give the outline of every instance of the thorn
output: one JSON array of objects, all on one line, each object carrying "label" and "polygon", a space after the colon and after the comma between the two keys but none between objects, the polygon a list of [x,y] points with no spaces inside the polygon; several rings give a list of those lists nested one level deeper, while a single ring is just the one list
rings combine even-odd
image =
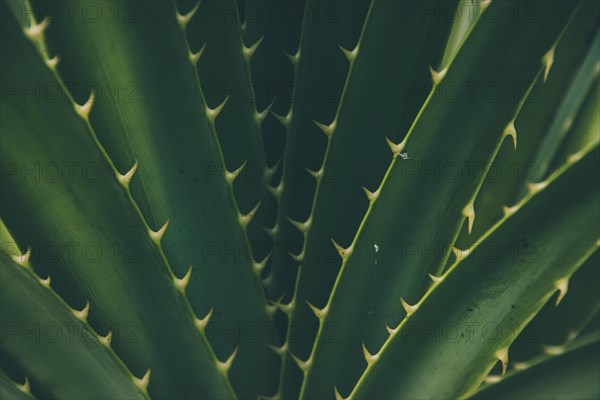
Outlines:
[{"label": "thorn", "polygon": [[332,136],[335,130],[336,126],[336,120],[335,118],[331,124],[327,125],[320,123],[313,119],[312,121],[328,138]]},{"label": "thorn", "polygon": [[369,366],[376,362],[379,356],[378,354],[373,355],[373,354],[370,353],[364,343],[363,342],[362,347],[364,356],[366,361]]},{"label": "thorn", "polygon": [[113,336],[112,330],[109,330],[106,336],[99,336],[98,339],[102,345],[109,348],[112,340],[112,334]]},{"label": "thorn", "polygon": [[81,311],[73,310],[72,311],[73,315],[78,319],[83,322],[87,322],[87,318],[89,314],[90,304],[88,301],[85,306]]},{"label": "thorn", "polygon": [[17,264],[25,268],[29,268],[29,262],[31,255],[31,248],[28,247],[25,253],[24,253],[20,255],[11,255],[11,259]]},{"label": "thorn", "polygon": [[302,222],[296,221],[288,217],[286,217],[288,221],[304,234],[306,234],[310,229],[312,225],[312,213],[305,222]]},{"label": "thorn", "polygon": [[300,49],[298,49],[296,53],[293,55],[289,53],[285,52],[284,53],[290,61],[295,68],[298,65],[300,56]]},{"label": "thorn", "polygon": [[168,226],[170,221],[168,219],[158,231],[154,231],[151,229],[149,229],[149,234],[152,240],[158,245],[160,244],[162,237],[163,237]]},{"label": "thorn", "polygon": [[54,58],[47,58],[45,61],[46,64],[51,70],[55,70],[60,60],[61,59],[57,56],[52,57]]},{"label": "thorn", "polygon": [[274,302],[273,303],[280,311],[287,315],[291,315],[295,307],[295,301],[293,300],[289,302],[291,303],[285,304],[281,303],[280,301]]},{"label": "thorn", "polygon": [[133,177],[138,167],[138,162],[136,159],[136,161],[132,167],[126,174],[122,175],[117,172],[117,178],[120,183],[127,188]]},{"label": "thorn", "polygon": [[43,34],[45,30],[49,24],[49,18],[44,18],[40,23],[36,24],[32,22],[32,24],[24,30],[26,37],[32,41],[39,41],[43,39]]},{"label": "thorn", "polygon": [[253,264],[253,268],[255,272],[259,275],[261,274],[269,260],[272,255],[272,252],[269,252],[263,259],[262,261],[258,262],[254,261]]},{"label": "thorn", "polygon": [[463,250],[461,250],[454,246],[452,246],[452,251],[456,258],[456,261],[460,261],[461,259],[465,258],[470,254],[472,250],[471,248]]},{"label": "thorn", "polygon": [[256,110],[254,118],[256,123],[260,125],[261,124],[262,124],[265,119],[269,113],[270,113],[273,106],[275,104],[276,98],[273,98],[273,99],[265,108],[261,113],[257,110]]},{"label": "thorn", "polygon": [[403,151],[406,144],[406,137],[401,143],[397,144],[396,144],[386,137],[386,140],[394,156],[395,157],[400,155]]},{"label": "thorn", "polygon": [[18,390],[26,394],[31,394],[30,384],[28,379],[26,376],[23,384],[15,384]]},{"label": "thorn", "polygon": [[359,44],[357,44],[353,50],[349,50],[345,48],[340,45],[339,47],[349,62],[352,64],[356,58],[358,54],[359,48]]},{"label": "thorn", "polygon": [[559,355],[564,353],[565,352],[565,348],[562,346],[544,346],[543,349],[544,353],[548,355]]},{"label": "thorn", "polygon": [[240,167],[231,172],[226,170],[225,175],[225,179],[231,186],[233,183],[240,174],[245,167],[248,161],[244,161]]},{"label": "thorn", "polygon": [[239,214],[238,216],[238,220],[241,226],[245,229],[246,229],[258,210],[261,204],[261,201],[258,201],[257,205],[250,211],[246,214]]},{"label": "thorn", "polygon": [[547,187],[548,183],[544,181],[540,181],[542,182],[534,183],[529,183],[527,186],[530,192],[530,193],[535,194]]},{"label": "thorn", "polygon": [[47,288],[50,288],[51,283],[51,279],[49,275],[46,279],[41,279],[40,277],[39,281],[41,284]]},{"label": "thorn", "polygon": [[392,335],[397,333],[399,329],[400,325],[399,324],[396,328],[392,328],[387,325],[386,324],[386,329],[389,334]]},{"label": "thorn", "polygon": [[267,303],[265,303],[265,309],[268,316],[268,317],[272,319],[277,311],[277,307],[274,306]]},{"label": "thorn", "polygon": [[328,311],[328,305],[327,305],[321,309],[318,308],[312,304],[307,300],[305,300],[306,304],[307,304],[314,314],[319,320],[323,320],[325,317]]},{"label": "thorn", "polygon": [[300,252],[302,253],[297,254],[297,255],[291,252],[286,253],[297,263],[302,263],[304,258],[304,249]]},{"label": "thorn", "polygon": [[310,357],[307,361],[303,361],[294,355],[293,353],[289,352],[289,354],[301,370],[305,373],[307,373],[310,368],[312,361]]},{"label": "thorn", "polygon": [[517,205],[511,207],[505,206],[502,207],[503,213],[505,217],[508,217],[512,215],[519,210],[520,207]]},{"label": "thorn", "polygon": [[569,277],[565,277],[557,281],[555,285],[557,289],[559,292],[559,294],[556,301],[555,306],[558,306],[563,299],[566,295],[568,290],[569,281]]},{"label": "thorn", "polygon": [[279,230],[279,224],[276,222],[273,228],[262,227],[265,232],[271,237],[273,238],[278,234]]},{"label": "thorn", "polygon": [[544,82],[546,82],[551,68],[554,62],[555,46],[554,46],[543,56],[542,61],[542,65],[544,65]]},{"label": "thorn", "polygon": [[440,283],[444,280],[444,276],[436,276],[430,273],[428,274],[430,278],[434,284]]},{"label": "thorn", "polygon": [[193,7],[191,11],[184,15],[183,15],[176,11],[176,15],[177,21],[182,30],[186,31],[185,30],[188,24],[191,20],[197,11],[200,5],[200,2],[197,2],[195,6]]},{"label": "thorn", "polygon": [[378,197],[380,192],[380,187],[374,192],[369,191],[366,187],[362,186],[362,188],[366,195],[370,203],[374,203]]},{"label": "thorn", "polygon": [[512,365],[514,369],[519,371],[527,369],[529,366],[529,364],[525,362],[513,362]]},{"label": "thorn", "polygon": [[173,278],[174,283],[177,288],[180,292],[184,293],[186,288],[189,283],[191,277],[192,271],[192,266],[190,265],[188,270],[184,276],[184,277],[180,279],[175,276]]},{"label": "thorn", "polygon": [[151,372],[150,368],[149,368],[141,379],[136,377],[132,375],[134,385],[141,391],[144,393],[147,393],[147,390],[149,383]]},{"label": "thorn", "polygon": [[331,239],[332,242],[335,248],[342,259],[349,257],[353,250],[352,246],[347,247],[349,248],[344,248],[338,244],[335,240]]},{"label": "thorn", "polygon": [[242,46],[242,51],[245,58],[247,62],[249,62],[259,46],[260,46],[264,38],[264,34],[262,37],[255,42],[252,46],[248,47],[246,47],[243,43]]},{"label": "thorn", "polygon": [[469,235],[471,234],[475,218],[475,212],[474,208],[473,203],[469,203],[463,210],[463,216],[467,218],[468,220],[468,231]]},{"label": "thorn", "polygon": [[281,179],[279,184],[278,185],[274,187],[274,186],[267,185],[267,189],[270,193],[275,199],[279,199],[281,196],[283,192],[284,188],[284,179]]},{"label": "thorn", "polygon": [[484,378],[484,382],[487,384],[491,384],[500,382],[503,378],[501,375],[489,375]]},{"label": "thorn", "polygon": [[290,109],[286,115],[282,116],[273,112],[270,113],[285,127],[288,128],[291,123],[292,117],[292,109],[290,106]]},{"label": "thorn", "polygon": [[276,161],[272,167],[265,166],[264,168],[264,172],[265,178],[269,180],[270,182],[275,176],[275,175],[279,168],[281,162],[281,158]]},{"label": "thorn", "polygon": [[206,43],[195,53],[194,53],[190,50],[188,53],[190,62],[191,62],[193,66],[197,66],[198,61],[200,60],[204,52],[206,47]]},{"label": "thorn", "polygon": [[201,332],[204,333],[204,331],[209,322],[215,308],[211,308],[208,312],[204,318],[196,318],[195,321],[196,328]]},{"label": "thorn", "polygon": [[407,315],[407,317],[414,313],[418,308],[419,306],[419,304],[411,305],[406,302],[401,296],[400,299],[401,304],[405,311]]},{"label": "thorn", "polygon": [[323,175],[323,167],[321,167],[318,171],[314,171],[308,168],[306,168],[306,170],[316,181],[318,183]]},{"label": "thorn", "polygon": [[223,101],[223,102],[213,109],[212,109],[206,105],[206,113],[208,118],[210,122],[214,124],[215,121],[217,117],[222,110],[225,106],[229,98],[228,94]]},{"label": "thorn", "polygon": [[502,375],[503,377],[506,373],[508,365],[508,353],[509,349],[507,345],[506,347],[503,348],[498,350],[495,354],[496,358],[501,362],[502,366]]},{"label": "thorn", "polygon": [[514,148],[516,151],[517,147],[517,134],[515,126],[515,122],[513,119],[506,127],[504,131],[504,137],[506,137],[511,136],[513,141]]},{"label": "thorn", "polygon": [[436,71],[430,66],[429,68],[434,85],[439,85],[447,73],[448,69],[448,67],[443,68],[443,69],[438,72]]},{"label": "thorn", "polygon": [[227,376],[229,370],[230,370],[234,360],[238,352],[239,348],[236,348],[233,352],[227,359],[226,361],[222,362],[217,360],[217,368],[222,375]]},{"label": "thorn", "polygon": [[87,101],[82,105],[75,104],[75,110],[83,119],[87,120],[95,100],[96,94],[94,89],[92,89],[89,97]]},{"label": "thorn", "polygon": [[287,353],[288,349],[288,343],[286,342],[280,347],[278,347],[273,345],[269,345],[270,348],[278,355],[282,357]]},{"label": "thorn", "polygon": [[337,387],[334,386],[334,392],[335,400],[346,400],[339,392],[337,388]]}]

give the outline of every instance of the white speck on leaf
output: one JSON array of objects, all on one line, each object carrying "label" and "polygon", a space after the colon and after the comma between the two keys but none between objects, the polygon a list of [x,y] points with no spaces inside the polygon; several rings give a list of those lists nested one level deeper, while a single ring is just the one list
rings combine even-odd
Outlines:
[{"label": "white speck on leaf", "polygon": [[405,160],[409,159],[408,154],[407,152],[403,152],[405,153],[400,153],[400,156],[403,157],[401,158]]},{"label": "white speck on leaf", "polygon": [[379,250],[379,246],[376,244],[374,244],[374,247],[376,254]]}]

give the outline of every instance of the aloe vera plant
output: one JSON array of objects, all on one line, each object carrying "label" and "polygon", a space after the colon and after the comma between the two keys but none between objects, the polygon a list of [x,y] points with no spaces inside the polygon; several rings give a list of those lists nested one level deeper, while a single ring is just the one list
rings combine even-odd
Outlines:
[{"label": "aloe vera plant", "polygon": [[5,399],[310,399],[595,398],[600,396],[599,312],[600,172],[600,36],[598,3],[586,1],[449,0],[273,1],[82,1],[2,0],[1,43],[1,287],[0,398]]}]

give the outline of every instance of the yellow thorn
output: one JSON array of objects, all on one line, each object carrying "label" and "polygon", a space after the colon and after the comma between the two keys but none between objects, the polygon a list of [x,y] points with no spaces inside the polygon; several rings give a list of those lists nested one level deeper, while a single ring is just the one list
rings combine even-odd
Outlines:
[{"label": "yellow thorn", "polygon": [[302,253],[297,254],[297,255],[291,252],[286,253],[297,263],[302,263],[304,258],[304,249],[300,252]]},{"label": "yellow thorn", "polygon": [[89,97],[87,101],[82,105],[75,104],[75,109],[78,115],[79,114],[83,119],[87,120],[90,112],[93,106],[95,100],[96,94],[94,89],[92,89]]},{"label": "yellow thorn", "polygon": [[444,280],[444,276],[436,276],[430,273],[428,274],[433,283],[436,284],[442,282]]},{"label": "yellow thorn", "polygon": [[366,187],[363,186],[362,188],[366,195],[370,203],[374,203],[377,199],[379,195],[380,191],[380,187],[374,192],[369,191]]},{"label": "yellow thorn", "polygon": [[394,156],[394,157],[399,156],[403,151],[406,144],[406,137],[401,143],[397,144],[396,144],[386,137],[386,141],[392,152]]},{"label": "yellow thorn", "polygon": [[278,347],[273,345],[269,345],[270,348],[278,355],[282,357],[287,353],[288,349],[288,343],[286,342],[280,347]]},{"label": "yellow thorn", "polygon": [[418,303],[414,305],[411,305],[406,302],[401,296],[400,299],[401,304],[405,311],[407,315],[408,316],[409,316],[415,312],[418,309],[419,305]]},{"label": "yellow thorn", "polygon": [[246,229],[258,210],[261,204],[260,200],[255,207],[250,211],[246,214],[239,214],[238,216],[238,220],[241,226],[245,229]]},{"label": "yellow thorn", "polygon": [[158,231],[154,231],[150,229],[149,230],[149,234],[151,238],[156,244],[160,244],[161,241],[169,224],[169,220],[168,219]]},{"label": "yellow thorn", "polygon": [[229,371],[238,352],[239,348],[236,348],[230,356],[223,362],[217,360],[217,368],[222,375],[227,376],[228,372]]},{"label": "yellow thorn", "polygon": [[51,279],[49,275],[46,279],[41,279],[40,277],[39,281],[42,285],[48,288],[50,288],[51,283]]},{"label": "yellow thorn", "polygon": [[180,292],[185,292],[185,290],[190,280],[192,272],[192,266],[190,265],[188,270],[184,276],[184,277],[180,279],[175,276],[173,278],[174,283],[177,288]]},{"label": "yellow thorn", "polygon": [[267,185],[267,189],[272,196],[276,199],[280,198],[283,192],[284,188],[284,179],[281,179],[279,184],[278,185],[274,187],[269,185]]},{"label": "yellow thorn", "polygon": [[495,354],[496,358],[501,362],[502,366],[502,375],[505,376],[508,365],[508,353],[509,349],[508,346],[498,350]]},{"label": "yellow thorn", "polygon": [[350,63],[353,63],[356,58],[358,54],[359,48],[359,44],[357,44],[353,50],[349,50],[341,46],[339,46],[340,49]]},{"label": "yellow thorn", "polygon": [[272,228],[262,227],[269,236],[273,238],[278,234],[279,230],[279,225],[280,224],[276,223],[275,224]]},{"label": "yellow thorn", "polygon": [[134,385],[141,391],[144,393],[147,393],[147,389],[149,384],[150,379],[151,371],[149,368],[141,379],[136,377],[132,375]]},{"label": "yellow thorn", "polygon": [[303,361],[290,352],[288,352],[291,357],[302,371],[305,373],[309,370],[312,363],[312,361],[310,357],[307,361]]},{"label": "yellow thorn", "polygon": [[434,85],[439,85],[439,84],[443,79],[446,75],[448,70],[448,66],[439,71],[440,72],[436,71],[430,66],[430,71],[432,79]]},{"label": "yellow thorn", "polygon": [[231,185],[239,175],[245,167],[248,161],[244,161],[240,167],[231,172],[226,170],[225,177],[226,181]]},{"label": "yellow thorn", "polygon": [[513,362],[512,365],[515,370],[524,370],[528,368],[529,366],[529,364],[525,362]]},{"label": "yellow thorn", "polygon": [[177,20],[182,30],[185,30],[188,24],[191,20],[197,11],[200,5],[200,2],[197,2],[195,6],[193,7],[191,11],[184,15],[183,15],[178,12],[177,11],[176,15]]},{"label": "yellow thorn", "polygon": [[349,257],[353,250],[352,246],[347,247],[349,248],[344,248],[337,243],[334,239],[330,239],[338,253],[342,259]]},{"label": "yellow thorn", "polygon": [[109,330],[106,336],[99,336],[98,339],[102,345],[103,344],[106,347],[110,347],[111,342],[112,340],[112,336],[113,334],[111,330]]},{"label": "yellow thorn", "polygon": [[386,329],[389,334],[392,335],[397,333],[399,329],[400,325],[399,324],[396,328],[392,328],[387,325],[386,324]]},{"label": "yellow thorn", "polygon": [[544,353],[548,355],[559,355],[564,353],[565,352],[565,348],[562,346],[544,346],[543,349]]},{"label": "yellow thorn", "polygon": [[374,355],[370,353],[364,343],[363,342],[362,347],[364,356],[366,361],[369,366],[376,362],[379,357],[378,353]]},{"label": "yellow thorn", "polygon": [[555,306],[558,306],[563,299],[566,295],[568,290],[569,281],[569,277],[566,277],[561,279],[556,282],[556,287],[559,292],[559,294],[556,301]]},{"label": "yellow thorn", "polygon": [[259,275],[261,274],[272,255],[272,252],[269,252],[263,259],[263,260],[259,262],[255,261],[253,263],[253,268],[255,272]]},{"label": "yellow thorn", "polygon": [[267,105],[265,109],[261,112],[260,112],[256,109],[254,118],[256,123],[260,125],[261,124],[262,124],[265,119],[270,112],[276,100],[274,97],[270,104]]},{"label": "yellow thorn", "polygon": [[290,223],[303,233],[307,233],[310,229],[312,225],[312,215],[310,215],[308,219],[304,222],[302,222],[296,221],[288,217],[286,217]]},{"label": "yellow thorn", "polygon": [[332,136],[336,128],[336,119],[335,119],[328,125],[327,125],[320,123],[313,119],[313,123],[328,137]]},{"label": "yellow thorn", "polygon": [[529,183],[527,186],[529,190],[532,194],[535,194],[544,189],[547,187],[548,183],[544,181],[540,181],[542,182],[534,183]]},{"label": "yellow thorn", "polygon": [[290,109],[286,115],[282,116],[273,112],[270,113],[283,125],[283,126],[287,128],[291,123],[293,112],[292,108],[290,106]]},{"label": "yellow thorn", "polygon": [[475,218],[475,212],[474,208],[473,203],[468,204],[463,210],[463,216],[467,218],[468,220],[468,231],[469,235],[471,234]]},{"label": "yellow thorn", "polygon": [[32,22],[32,23],[29,27],[25,28],[24,32],[27,38],[33,41],[38,41],[43,38],[43,34],[45,30],[49,24],[49,20],[45,17],[40,23],[36,24]]},{"label": "yellow thorn", "polygon": [[288,303],[289,304],[284,304],[280,302],[273,302],[273,303],[278,309],[284,313],[284,314],[289,315],[293,312],[295,305],[295,301],[293,300]]},{"label": "yellow thorn", "polygon": [[461,250],[454,246],[452,246],[452,252],[453,252],[455,256],[457,261],[467,257],[470,253],[471,252],[471,248],[463,250]]},{"label": "yellow thorn", "polygon": [[312,304],[307,300],[305,300],[306,303],[314,314],[319,320],[323,320],[325,317],[328,311],[328,305],[327,305],[321,309],[318,308]]},{"label": "yellow thorn", "polygon": [[25,253],[24,253],[20,255],[11,255],[11,259],[17,264],[25,268],[29,268],[29,262],[31,255],[31,248],[28,247]]},{"label": "yellow thorn", "polygon": [[90,304],[88,301],[85,306],[81,311],[73,310],[72,312],[74,316],[78,319],[83,322],[86,322],[89,314]]},{"label": "yellow thorn", "polygon": [[206,47],[206,43],[195,53],[194,53],[191,51],[189,51],[188,56],[189,54],[189,59],[192,64],[192,65],[196,66],[198,62],[201,58],[204,52]]},{"label": "yellow thorn", "polygon": [[229,95],[222,101],[223,102],[213,109],[212,109],[206,105],[206,113],[208,118],[210,122],[214,124],[215,121],[217,117],[225,106],[228,101],[229,97]]},{"label": "yellow thorn", "polygon": [[300,55],[300,49],[298,49],[298,51],[293,55],[286,52],[283,52],[294,66],[297,66],[299,61]]},{"label": "yellow thorn", "polygon": [[346,400],[343,396],[342,397],[337,388],[337,387],[334,386],[334,390],[335,400]]},{"label": "yellow thorn", "polygon": [[244,57],[248,63],[251,59],[255,52],[262,42],[264,38],[264,36],[261,37],[261,38],[256,41],[253,45],[249,47],[244,47],[246,46],[242,44],[242,50]]},{"label": "yellow thorn", "polygon": [[551,68],[554,62],[555,46],[554,46],[543,56],[542,61],[543,66],[544,64],[544,82],[546,82]]},{"label": "yellow thorn", "polygon": [[484,382],[487,384],[491,384],[500,382],[503,378],[501,375],[489,375],[484,378]]},{"label": "yellow thorn", "polygon": [[49,58],[45,60],[46,64],[51,70],[55,70],[60,60],[61,59],[57,56],[52,57],[54,58]]},{"label": "yellow thorn", "polygon": [[28,379],[26,376],[23,384],[15,384],[15,385],[20,392],[27,394],[31,394],[30,384]]},{"label": "yellow thorn", "polygon": [[196,327],[200,332],[204,333],[204,331],[209,322],[215,308],[211,308],[208,312],[204,318],[201,319],[196,317],[195,322]]},{"label": "yellow thorn", "polygon": [[138,162],[136,159],[136,161],[132,167],[128,172],[123,175],[122,175],[117,172],[117,178],[118,180],[123,186],[128,187],[138,167]]},{"label": "yellow thorn", "polygon": [[503,213],[505,217],[508,217],[512,215],[517,211],[518,211],[520,207],[517,205],[511,207],[505,206],[502,207]]},{"label": "yellow thorn", "polygon": [[513,119],[507,126],[504,131],[504,136],[507,137],[509,136],[512,137],[514,149],[516,150],[517,148],[517,134],[515,126],[515,122]]}]

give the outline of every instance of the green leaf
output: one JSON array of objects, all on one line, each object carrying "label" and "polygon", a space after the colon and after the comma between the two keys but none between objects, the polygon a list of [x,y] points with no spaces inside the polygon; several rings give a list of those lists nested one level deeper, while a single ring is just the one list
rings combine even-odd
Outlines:
[{"label": "green leaf", "polygon": [[504,369],[508,364],[508,348],[520,330],[528,323],[555,292],[559,291],[558,302],[567,294],[568,279],[598,247],[598,227],[600,192],[598,186],[584,184],[590,176],[598,177],[600,169],[600,153],[597,146],[573,165],[569,163],[543,183],[547,188],[532,191],[523,201],[516,213],[495,225],[468,255],[451,267],[415,306],[410,315],[401,322],[380,350],[371,349],[375,356],[351,395],[356,398],[461,398],[475,390],[499,359]]},{"label": "green leaf", "polygon": [[[515,2],[501,0],[486,8],[448,68],[421,110],[404,141],[393,148],[395,156],[381,184],[367,188],[376,193],[353,241],[342,253],[343,265],[332,294],[326,306],[327,312],[320,324],[320,330],[309,360],[312,364],[305,378],[302,395],[306,398],[332,396],[332,386],[337,385],[341,393],[348,393],[355,383],[335,372],[348,365],[366,366],[361,349],[362,342],[371,350],[379,348],[387,338],[385,325],[396,326],[406,314],[399,297],[412,304],[420,298],[428,281],[427,273],[437,274],[442,269],[465,218],[472,223],[476,213],[470,207],[489,165],[503,140],[510,134],[513,122],[522,104],[523,92],[515,96],[514,87],[529,88],[538,75],[544,54],[555,44],[575,5],[556,2],[540,7],[536,23],[513,17],[510,11],[519,5]],[[470,84],[477,83],[482,87],[491,83],[503,94],[491,102],[484,90],[474,90],[471,95],[451,97],[457,87],[465,91]],[[491,20],[498,12],[506,17]]]},{"label": "green leaf", "polygon": [[[158,397],[184,396],[190,393],[217,398],[226,398],[232,395],[229,383],[200,329],[180,284],[175,278],[160,247],[160,233],[151,231],[132,200],[126,181],[117,171],[95,139],[86,116],[88,108],[75,106],[59,80],[13,18],[9,16],[2,26],[1,40],[3,81],[8,91],[6,101],[2,101],[2,144],[1,153],[4,177],[1,183],[2,193],[11,193],[1,202],[0,209],[4,222],[21,248],[31,247],[30,263],[41,276],[51,274],[58,293],[80,310],[89,301],[91,322],[102,335],[113,329],[115,350],[137,377],[143,377],[149,367],[152,371],[149,393]],[[38,88],[53,88],[54,99]],[[32,38],[37,41],[44,39],[38,35]]]}]

